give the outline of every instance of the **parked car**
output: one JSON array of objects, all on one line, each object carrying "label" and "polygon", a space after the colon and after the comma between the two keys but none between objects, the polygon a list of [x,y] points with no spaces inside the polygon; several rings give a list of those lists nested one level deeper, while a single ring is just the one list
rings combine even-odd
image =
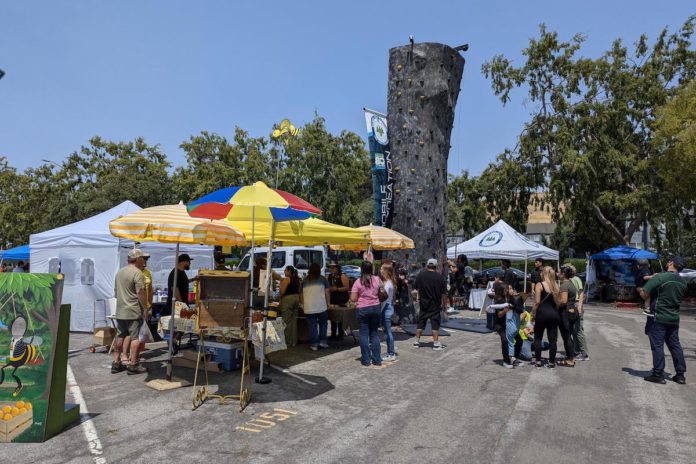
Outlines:
[{"label": "parked car", "polygon": [[[361,274],[360,266],[350,265],[341,265],[341,269],[342,273],[348,277],[350,287],[352,288],[353,283],[360,278]],[[329,268],[327,268],[325,275],[327,278],[331,272]]]},{"label": "parked car", "polygon": [[[292,265],[297,269],[300,276],[302,277],[306,274],[310,264],[315,263],[319,264],[325,274],[327,268],[326,251],[324,247],[318,246],[308,247],[300,246],[275,247],[272,251],[271,265],[274,270],[282,276],[286,265]],[[236,269],[247,271],[249,270],[249,253],[246,253]],[[268,247],[257,247],[255,251],[255,259],[266,258],[267,256]]]},{"label": "parked car", "polygon": [[685,268],[678,274],[683,278],[688,282],[695,281],[696,281],[696,270],[694,269]]},{"label": "parked car", "polygon": [[[498,266],[486,269],[480,272],[475,271],[474,280],[476,284],[481,284],[485,285],[489,281],[494,281],[495,276],[499,272],[503,272],[502,268]],[[523,291],[525,276],[524,272],[520,270],[515,268],[511,268],[513,272],[517,278],[517,291]],[[530,282],[531,278],[530,274],[527,274],[527,281]]]}]

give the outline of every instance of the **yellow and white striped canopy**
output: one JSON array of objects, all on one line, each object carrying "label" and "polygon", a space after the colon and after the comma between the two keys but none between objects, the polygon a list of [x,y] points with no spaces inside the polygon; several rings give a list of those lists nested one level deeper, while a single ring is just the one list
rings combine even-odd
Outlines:
[{"label": "yellow and white striped canopy", "polygon": [[166,243],[176,243],[218,245],[240,246],[246,244],[246,237],[242,232],[225,221],[190,217],[185,205],[181,203],[177,205],[166,205],[147,208],[120,217],[110,222],[110,231],[112,235],[137,241],[156,241]]},{"label": "yellow and white striped canopy", "polygon": [[375,250],[388,250],[411,249],[415,248],[414,241],[408,237],[396,231],[384,227],[371,225],[359,227],[356,229],[365,231],[370,241],[357,245],[352,244],[338,245],[332,245],[331,248],[335,250],[342,250],[357,251],[366,250],[371,246]]}]

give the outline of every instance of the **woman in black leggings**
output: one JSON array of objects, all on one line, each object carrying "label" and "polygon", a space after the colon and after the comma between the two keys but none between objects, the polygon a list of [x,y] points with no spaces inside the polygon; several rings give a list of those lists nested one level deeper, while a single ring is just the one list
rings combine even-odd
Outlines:
[{"label": "woman in black leggings", "polygon": [[558,310],[559,292],[559,287],[555,280],[555,273],[552,267],[547,266],[542,269],[542,282],[536,283],[534,289],[534,303],[532,311],[532,319],[534,322],[534,348],[537,367],[541,367],[541,355],[542,341],[545,330],[546,331],[549,343],[549,363],[547,367],[554,368],[557,348],[558,327],[560,322]]}]

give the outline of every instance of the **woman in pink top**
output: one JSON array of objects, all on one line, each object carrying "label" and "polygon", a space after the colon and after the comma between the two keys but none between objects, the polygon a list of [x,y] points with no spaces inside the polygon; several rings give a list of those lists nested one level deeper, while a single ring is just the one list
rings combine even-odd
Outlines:
[{"label": "woman in pink top", "polygon": [[361,264],[361,278],[354,283],[351,292],[351,299],[356,305],[358,313],[359,329],[359,336],[361,352],[361,362],[364,367],[381,367],[382,363],[380,351],[381,351],[380,342],[378,331],[381,321],[381,305],[378,295],[380,284],[380,279],[376,276],[372,276],[372,263],[366,261]]}]

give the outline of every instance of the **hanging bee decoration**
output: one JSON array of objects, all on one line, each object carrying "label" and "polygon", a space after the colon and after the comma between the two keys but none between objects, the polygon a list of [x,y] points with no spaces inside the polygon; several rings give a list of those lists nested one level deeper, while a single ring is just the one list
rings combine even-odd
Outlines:
[{"label": "hanging bee decoration", "polygon": [[0,370],[0,385],[5,381],[5,369],[9,367],[13,368],[11,375],[16,380],[17,386],[13,393],[13,397],[17,396],[23,388],[20,378],[16,374],[17,369],[36,360],[38,349],[34,344],[34,336],[23,338],[27,328],[27,321],[23,316],[18,316],[11,322],[10,329],[12,336],[12,341],[10,347],[10,356],[8,361]]},{"label": "hanging bee decoration", "polygon": [[277,129],[274,130],[272,134],[272,138],[277,139],[282,138],[287,146],[289,137],[297,137],[301,131],[301,130],[292,125],[288,119],[283,119],[279,125]]}]

